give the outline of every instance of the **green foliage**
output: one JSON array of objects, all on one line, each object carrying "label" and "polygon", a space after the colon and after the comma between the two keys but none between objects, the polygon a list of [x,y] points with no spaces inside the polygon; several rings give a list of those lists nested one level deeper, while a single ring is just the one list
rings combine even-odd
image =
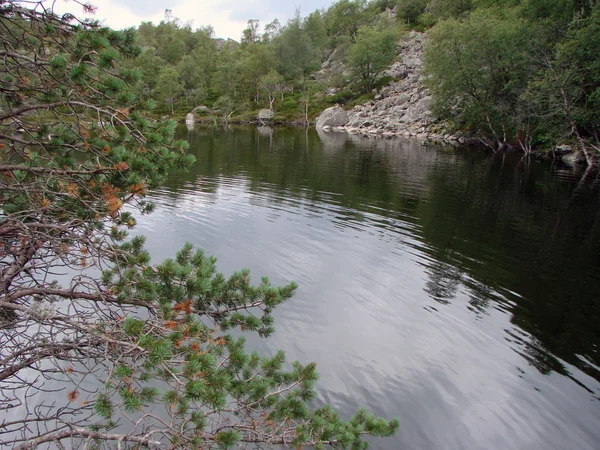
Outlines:
[{"label": "green foliage", "polygon": [[600,6],[596,5],[588,16],[573,21],[563,41],[556,45],[556,55],[543,55],[543,69],[534,77],[524,98],[531,106],[545,134],[556,140],[564,139],[566,135],[576,141],[590,163],[592,163],[590,154],[599,151],[600,143],[600,55],[597,50],[600,43]]},{"label": "green foliage", "polygon": [[173,104],[176,102],[183,92],[184,86],[179,80],[178,74],[176,69],[171,67],[163,67],[159,74],[155,90],[156,97],[166,104],[170,105],[171,109],[171,113],[173,113]]},{"label": "green foliage", "polygon": [[156,35],[157,47],[157,55],[163,59],[168,63],[172,65],[176,64],[186,53],[187,50],[184,39],[184,31],[176,25],[177,23],[162,21],[157,27],[155,35]]},{"label": "green foliage", "polygon": [[341,37],[348,37],[352,43],[355,40],[359,27],[366,24],[367,17],[364,13],[366,4],[366,0],[339,0],[328,9],[326,15],[327,32],[331,40],[330,44],[334,49],[339,43]]},{"label": "green foliage", "polygon": [[269,109],[274,110],[273,106],[276,99],[277,93],[282,93],[285,85],[283,77],[275,70],[271,70],[266,74],[260,77],[258,86],[267,93],[269,102]]},{"label": "green foliage", "polygon": [[364,27],[359,30],[356,41],[349,49],[347,57],[348,64],[355,75],[359,79],[362,89],[366,92],[372,89],[378,76],[382,71],[390,66],[392,61],[396,55],[396,44],[398,40],[399,34],[398,30],[393,23],[386,20],[380,20],[375,27]]},{"label": "green foliage", "polygon": [[[160,100],[160,115],[169,109],[173,115],[176,111],[189,112],[189,107],[202,104],[211,107],[222,96],[232,101],[235,120],[253,119],[258,108],[275,103],[274,91],[263,87],[260,82],[276,71],[283,77],[285,93],[278,99],[283,102],[286,96],[297,90],[303,90],[303,80],[318,69],[328,53],[335,51],[334,62],[345,61],[347,51],[357,38],[359,32],[380,28],[380,18],[389,23],[389,15],[383,11],[394,7],[395,1],[342,0],[333,4],[327,11],[317,10],[302,18],[298,13],[283,26],[276,19],[266,25],[262,31],[258,20],[250,20],[241,37],[241,44],[230,40],[219,44],[213,39],[210,27],[193,31],[191,27],[171,18],[156,25],[147,22],[140,25],[138,32],[140,43],[146,47],[141,59],[126,62],[130,68],[138,68],[143,77],[138,89],[144,97]],[[277,116],[283,120],[297,120],[306,115],[306,108],[286,108],[284,113]],[[331,76],[323,87],[345,87],[348,82],[340,73]],[[313,90],[309,104],[315,106],[321,104],[317,91]],[[384,45],[382,54],[386,54],[390,47]],[[371,49],[377,59],[379,48]],[[159,86],[159,78],[167,73],[169,77],[163,77]],[[177,77],[173,77],[172,68],[177,71]],[[361,90],[365,83],[361,81]]]},{"label": "green foliage", "polygon": [[272,42],[274,52],[277,57],[277,64],[280,72],[284,75],[287,80],[291,80],[296,79],[318,68],[322,55],[323,47],[319,47],[323,29],[318,28],[322,23],[313,18],[312,25],[313,38],[318,46],[314,46],[310,34],[303,29],[300,18],[296,17],[288,22],[288,24]]},{"label": "green foliage", "polygon": [[320,11],[316,10],[308,15],[304,20],[302,28],[310,39],[311,45],[316,54],[321,54],[327,46],[327,29],[326,24]]},{"label": "green foliage", "polygon": [[215,440],[220,449],[228,449],[233,448],[233,446],[241,440],[241,436],[239,432],[235,431],[226,431],[215,434]]},{"label": "green foliage", "polygon": [[[414,29],[431,31],[425,59],[426,82],[433,93],[435,113],[458,128],[479,133],[489,142],[521,144],[523,133],[533,142],[568,133],[572,126],[555,111],[549,115],[550,100],[558,97],[549,95],[571,72],[563,70],[566,65],[557,59],[569,47],[585,56],[574,69],[568,91],[570,99],[584,99],[587,106],[573,107],[569,113],[586,139],[595,133],[596,94],[588,82],[595,68],[584,61],[593,61],[594,31],[573,35],[592,15],[598,4],[587,0],[375,0],[339,0],[325,10],[314,11],[304,18],[298,14],[283,26],[275,19],[261,30],[259,21],[252,19],[242,34],[241,44],[230,40],[217,45],[210,27],[194,30],[169,16],[161,24],[142,23],[137,31],[139,42],[147,48],[139,59],[125,61],[110,50],[100,50],[99,64],[104,67],[123,62],[130,70],[129,77],[133,80],[141,74],[142,79],[136,89],[145,99],[156,98],[162,110],[184,115],[191,106],[219,104],[221,120],[252,120],[258,108],[268,106],[274,109],[277,102],[284,103],[293,92],[304,91],[304,80],[317,70],[324,59],[332,67],[344,61],[352,74],[333,71],[321,79],[322,88],[335,87],[343,89],[338,98],[326,97],[314,88],[307,99],[278,105],[277,120],[305,119],[337,100],[347,104],[375,87],[380,73],[393,61],[395,40],[399,37],[401,21]],[[59,52],[50,63],[53,71],[68,76],[75,82],[87,78],[87,66],[72,64],[65,74],[66,61]],[[116,79],[104,84],[122,105],[132,98],[120,98],[122,89]],[[109,40],[131,38],[108,35],[93,38],[93,46],[104,48]],[[398,19],[391,19],[384,11],[396,5]],[[278,75],[284,78],[280,83],[275,79]],[[583,50],[589,41],[589,50]]]},{"label": "green foliage", "polygon": [[426,84],[434,96],[434,111],[442,117],[453,121],[458,127],[481,130],[485,129],[498,140],[502,139],[502,130],[508,129],[511,125],[512,118],[516,116],[517,104],[520,96],[527,85],[527,78],[529,71],[529,61],[526,51],[527,27],[512,10],[487,9],[475,11],[463,21],[452,19],[441,22],[432,30],[425,55]]},{"label": "green foliage", "polygon": [[94,407],[96,412],[101,417],[107,420],[110,419],[113,411],[113,407],[112,403],[105,394],[100,393],[97,397],[94,403]]},{"label": "green foliage", "polygon": [[589,162],[590,151],[594,152],[597,140],[597,87],[598,5],[594,2],[573,2],[565,0],[516,0],[499,3],[492,0],[471,0],[473,1],[430,2],[429,9],[437,18],[446,18],[432,29],[425,54],[426,83],[433,95],[435,112],[441,117],[453,122],[456,127],[484,134],[500,145],[517,144],[526,152],[530,152],[533,144],[547,141],[549,137],[557,141],[570,135],[578,141]]},{"label": "green foliage", "polygon": [[584,129],[587,136],[595,136],[596,144],[599,140],[600,126],[600,51],[600,4],[596,3],[588,16],[572,23],[565,40],[558,48],[557,62],[564,67],[570,67],[573,72],[573,77],[569,79],[573,89],[578,91],[573,97],[575,101],[575,118],[580,127]]},{"label": "green foliage", "polygon": [[427,5],[427,0],[397,0],[397,13],[407,24],[415,23],[420,15],[424,12]]},{"label": "green foliage", "polygon": [[213,106],[215,111],[219,111],[226,120],[233,112],[235,106],[232,99],[228,95],[223,95],[217,99]]},{"label": "green foliage", "polygon": [[144,326],[144,321],[132,318],[127,318],[123,324],[123,331],[129,336],[141,336]]},{"label": "green foliage", "polygon": [[249,19],[247,23],[247,28],[243,30],[241,40],[242,44],[249,44],[258,43],[260,40],[260,36],[259,31],[260,25],[258,20],[254,19]]},{"label": "green foliage", "polygon": [[465,15],[473,9],[473,0],[430,0],[427,5],[427,9],[434,17],[439,19],[458,18]]}]

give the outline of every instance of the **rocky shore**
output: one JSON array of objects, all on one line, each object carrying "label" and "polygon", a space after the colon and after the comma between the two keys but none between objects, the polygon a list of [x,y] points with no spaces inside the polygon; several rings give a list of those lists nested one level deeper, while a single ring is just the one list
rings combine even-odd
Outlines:
[{"label": "rocky shore", "polygon": [[398,59],[384,75],[388,75],[397,80],[378,91],[373,101],[355,107],[347,112],[339,106],[326,109],[318,119],[316,124],[317,128],[327,131],[331,130],[344,131],[353,134],[372,135],[384,137],[414,137],[438,142],[457,143],[465,143],[467,139],[464,135],[448,133],[446,125],[435,118],[430,111],[431,97],[421,83],[424,43],[427,35],[413,31],[398,45]]}]

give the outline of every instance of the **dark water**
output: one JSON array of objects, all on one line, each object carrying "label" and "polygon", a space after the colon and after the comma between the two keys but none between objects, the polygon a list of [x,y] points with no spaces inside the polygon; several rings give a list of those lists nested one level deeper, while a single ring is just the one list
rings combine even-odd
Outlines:
[{"label": "dark water", "polygon": [[583,174],[545,164],[523,161],[516,155],[487,155],[481,151],[424,146],[414,141],[383,141],[298,130],[241,128],[233,130],[184,129],[198,162],[186,173],[174,174],[166,188],[153,194],[158,211],[138,221],[156,261],[172,255],[187,240],[218,257],[220,269],[226,273],[248,266],[256,279],[267,273],[276,284],[294,279],[301,285],[295,298],[276,312],[276,335],[267,340],[251,339],[248,345],[268,354],[284,348],[290,360],[317,361],[321,373],[319,402],[329,402],[347,416],[363,404],[380,416],[399,417],[402,425],[394,440],[373,440],[372,448],[402,449],[600,449],[600,182],[595,174]]}]

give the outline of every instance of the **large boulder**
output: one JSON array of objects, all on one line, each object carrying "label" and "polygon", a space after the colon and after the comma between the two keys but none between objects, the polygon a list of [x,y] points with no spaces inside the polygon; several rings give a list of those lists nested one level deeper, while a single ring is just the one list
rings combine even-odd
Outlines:
[{"label": "large boulder", "polygon": [[193,113],[188,113],[185,120],[186,124],[194,124],[195,122],[195,117]]},{"label": "large boulder", "polygon": [[339,106],[335,106],[326,109],[322,113],[317,120],[316,125],[316,129],[322,129],[326,127],[338,127],[346,125],[348,122],[348,116],[345,110]]},{"label": "large boulder", "polygon": [[268,121],[273,119],[275,115],[275,114],[272,110],[268,109],[260,109],[258,112],[257,117],[258,119],[263,121],[267,120]]}]

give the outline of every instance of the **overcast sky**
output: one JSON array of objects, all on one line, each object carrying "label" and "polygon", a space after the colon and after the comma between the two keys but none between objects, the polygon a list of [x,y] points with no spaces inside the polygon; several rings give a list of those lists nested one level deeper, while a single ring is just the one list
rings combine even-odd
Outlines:
[{"label": "overcast sky", "polygon": [[[239,41],[242,30],[246,27],[247,19],[259,19],[262,26],[277,18],[283,25],[293,16],[296,6],[300,8],[301,15],[305,16],[316,9],[330,6],[336,0],[298,0],[294,1],[278,0],[91,0],[92,4],[98,7],[95,17],[113,28],[120,29],[138,25],[143,21],[151,21],[157,24],[164,18],[165,9],[171,9],[174,17],[180,18],[182,22],[192,21],[194,29],[204,25],[210,25],[214,27],[216,37],[231,38]],[[79,18],[82,14],[79,7],[73,3],[58,1],[56,8],[62,12],[67,11],[75,13]]]}]

